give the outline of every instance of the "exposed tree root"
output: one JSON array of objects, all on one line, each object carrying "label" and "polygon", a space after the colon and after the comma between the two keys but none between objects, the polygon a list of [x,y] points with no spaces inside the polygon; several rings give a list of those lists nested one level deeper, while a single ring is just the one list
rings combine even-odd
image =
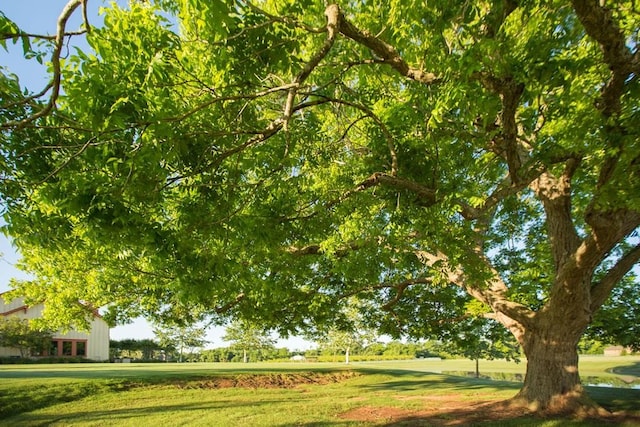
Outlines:
[{"label": "exposed tree root", "polygon": [[542,401],[538,399],[523,395],[522,391],[512,399],[506,401],[509,406],[526,408],[532,413],[542,416],[569,416],[580,419],[596,417],[605,417],[612,414],[590,398],[581,387],[573,391],[563,394],[553,396],[547,401]]}]

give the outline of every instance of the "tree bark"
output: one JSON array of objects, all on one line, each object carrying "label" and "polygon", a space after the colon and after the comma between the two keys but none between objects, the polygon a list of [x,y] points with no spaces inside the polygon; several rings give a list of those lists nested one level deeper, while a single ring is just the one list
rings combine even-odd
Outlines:
[{"label": "tree bark", "polygon": [[[553,313],[544,313],[544,320],[535,323],[534,327],[526,329],[516,336],[522,345],[527,361],[525,380],[522,388],[512,401],[521,406],[525,406],[534,412],[546,414],[601,415],[607,412],[588,397],[581,383],[578,366],[578,342],[588,323],[587,317],[582,321],[577,321],[570,308],[563,312],[559,310]],[[574,318],[569,323],[566,318]]]},{"label": "tree bark", "polygon": [[[551,335],[548,330],[546,333],[533,333],[525,339],[524,349],[527,360],[526,374],[523,387],[515,398],[523,400],[532,411],[564,411],[569,401],[574,400],[582,401],[584,397],[578,371],[578,365],[577,342],[573,339],[554,335],[560,335],[560,332]],[[575,406],[569,403],[569,407]]]}]

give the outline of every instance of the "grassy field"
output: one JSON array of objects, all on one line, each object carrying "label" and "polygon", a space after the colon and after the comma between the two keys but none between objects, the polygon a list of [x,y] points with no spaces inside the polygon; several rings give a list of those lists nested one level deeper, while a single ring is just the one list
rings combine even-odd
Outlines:
[{"label": "grassy field", "polygon": [[[204,364],[106,364],[34,365],[0,365],[0,426],[212,426],[411,426],[445,425],[456,422],[466,425],[535,426],[598,426],[602,420],[574,420],[538,419],[499,406],[498,402],[513,396],[519,388],[519,383],[446,375],[439,372],[466,372],[475,370],[475,362],[464,360],[428,361],[366,362],[348,365],[316,363]],[[588,357],[581,360],[581,372],[587,377],[621,378],[625,381],[640,381],[640,357]],[[638,417],[615,418],[613,422],[630,426],[640,421],[640,389],[594,388],[588,390],[597,401],[612,411],[622,411]],[[501,361],[480,361],[480,372],[523,373],[525,365]]]}]

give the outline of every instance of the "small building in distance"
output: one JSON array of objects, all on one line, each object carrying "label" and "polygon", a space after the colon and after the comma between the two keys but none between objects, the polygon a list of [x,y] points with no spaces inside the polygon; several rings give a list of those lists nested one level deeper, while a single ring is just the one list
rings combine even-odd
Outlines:
[{"label": "small building in distance", "polygon": [[[65,333],[54,333],[49,348],[40,356],[65,357],[82,357],[97,361],[104,361],[109,360],[109,325],[96,313],[90,324],[90,332],[84,332],[72,330]],[[0,318],[15,317],[28,320],[39,318],[44,308],[44,304],[38,304],[30,307],[24,304],[24,299],[20,296],[7,303],[3,296],[7,293],[0,293]],[[0,347],[0,357],[20,356],[20,351],[14,348]]]},{"label": "small building in distance", "polygon": [[614,345],[605,348],[603,354],[604,352],[604,356],[616,356],[629,355],[633,353],[633,352],[632,348],[619,345]]}]

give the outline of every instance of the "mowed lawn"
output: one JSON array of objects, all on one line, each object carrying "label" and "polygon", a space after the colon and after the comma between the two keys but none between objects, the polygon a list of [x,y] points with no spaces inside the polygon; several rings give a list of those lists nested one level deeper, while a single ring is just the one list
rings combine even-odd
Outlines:
[{"label": "mowed lawn", "polygon": [[[446,375],[439,372],[466,372],[475,370],[475,362],[464,360],[424,361],[366,362],[349,364],[301,363],[216,364],[79,364],[57,365],[0,365],[0,426],[15,426],[283,426],[356,426],[377,425],[386,426],[471,425],[530,426],[601,425],[602,420],[539,419],[498,406],[500,402],[514,395],[520,387],[518,383]],[[600,403],[619,415],[611,422],[631,426],[640,421],[640,390],[616,388],[589,388],[591,395]],[[588,377],[620,378],[626,381],[640,381],[640,357],[586,357],[581,359],[581,372]],[[525,365],[502,361],[480,361],[480,372],[522,373]]]}]

